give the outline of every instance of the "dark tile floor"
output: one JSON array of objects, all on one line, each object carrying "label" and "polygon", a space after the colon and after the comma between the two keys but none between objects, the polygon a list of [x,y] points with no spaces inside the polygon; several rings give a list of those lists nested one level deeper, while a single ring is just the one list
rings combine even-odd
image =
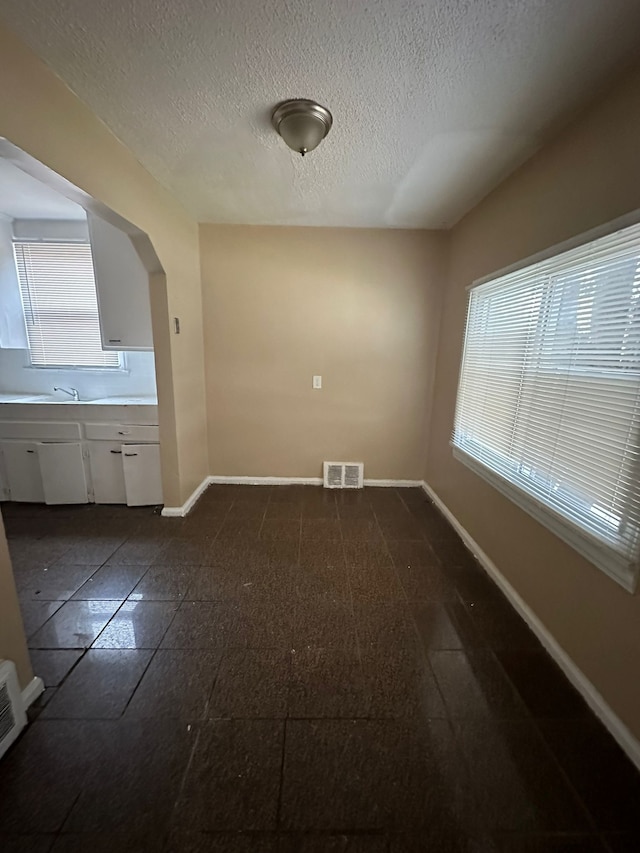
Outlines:
[{"label": "dark tile floor", "polygon": [[318,853],[344,851],[356,853],[599,851],[640,851],[640,777],[421,491],[412,489],[366,489],[361,492],[328,492],[319,488],[211,486],[187,519],[163,519],[155,511],[110,507],[58,508],[5,504],[4,514],[35,669],[48,688],[31,712],[33,722],[0,764],[0,850],[6,852],[140,851]]}]

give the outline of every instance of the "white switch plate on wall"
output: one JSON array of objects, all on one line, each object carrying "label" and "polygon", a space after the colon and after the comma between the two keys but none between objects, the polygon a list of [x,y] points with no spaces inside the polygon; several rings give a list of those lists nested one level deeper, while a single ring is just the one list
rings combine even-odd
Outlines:
[{"label": "white switch plate on wall", "polygon": [[314,390],[321,390],[322,388],[322,376],[320,375],[314,375],[313,378],[312,386]]}]

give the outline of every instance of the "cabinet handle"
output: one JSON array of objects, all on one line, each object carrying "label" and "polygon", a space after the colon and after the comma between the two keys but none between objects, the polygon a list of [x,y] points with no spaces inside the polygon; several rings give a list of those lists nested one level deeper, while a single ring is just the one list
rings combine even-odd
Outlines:
[{"label": "cabinet handle", "polygon": [[110,453],[115,454],[122,454],[122,451],[120,450],[110,450]]},{"label": "cabinet handle", "polygon": [[118,434],[121,435],[126,435],[130,434],[130,431],[118,431]]},{"label": "cabinet handle", "polygon": [[109,342],[112,343],[121,343],[121,339],[109,339]]},{"label": "cabinet handle", "polygon": [[124,453],[125,456],[130,457],[136,456],[139,454],[135,453]]},{"label": "cabinet handle", "polygon": [[36,452],[33,450],[28,450],[25,452],[33,454],[34,453]]}]

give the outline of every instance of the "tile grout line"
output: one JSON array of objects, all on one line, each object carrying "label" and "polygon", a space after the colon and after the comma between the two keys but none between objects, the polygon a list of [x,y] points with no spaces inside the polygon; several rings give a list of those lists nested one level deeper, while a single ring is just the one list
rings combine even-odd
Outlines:
[{"label": "tile grout line", "polygon": [[55,840],[52,846],[53,847],[57,841],[58,837],[63,833],[65,826],[69,820],[74,809],[81,797],[84,790],[81,788],[71,804],[69,808],[55,833]]},{"label": "tile grout line", "polygon": [[186,761],[184,769],[172,808],[168,823],[167,838],[174,827],[174,816],[183,794],[188,776],[192,766],[202,733],[202,727],[195,724],[190,724],[185,721],[180,721],[186,725],[188,731],[194,728],[196,732],[192,748],[190,749],[188,760]]},{"label": "tile grout line", "polygon": [[282,753],[280,769],[280,779],[276,812],[276,818],[275,822],[276,826],[276,832],[280,831],[281,819],[283,788],[284,790],[284,779],[285,757],[288,722],[288,718],[287,717],[281,722],[283,723],[282,748]]},{"label": "tile grout line", "polygon": [[[601,838],[606,847],[605,830],[599,830],[595,819],[591,814],[569,777],[568,772],[565,772],[559,758],[552,747],[551,742],[546,739],[543,732],[538,726],[538,718],[534,717],[529,707],[523,702],[525,708],[522,720],[532,724],[532,731],[536,742],[540,742],[543,753],[547,756],[552,755],[552,764],[560,775],[567,793],[571,792],[572,798],[575,802],[576,811],[585,816],[591,829],[574,830],[573,834],[567,830],[566,835],[588,832],[594,837]],[[282,723],[282,751],[280,773],[280,782],[278,794],[278,801],[276,811],[276,824],[278,831],[283,833],[288,831],[280,828],[282,817],[282,800],[284,789],[284,773],[286,754],[285,749],[288,723],[297,720],[333,719],[343,721],[350,719],[388,719],[375,717],[301,717],[289,717],[287,707],[287,715],[284,719],[278,718],[278,722]],[[420,541],[427,545],[434,552],[443,573],[453,581],[455,592],[455,599],[452,604],[461,607],[465,617],[471,623],[470,611],[461,591],[464,587],[458,588],[453,574],[448,573],[453,563],[439,556],[439,552],[434,547],[440,540],[432,544],[428,536],[427,528],[423,527],[424,531],[423,537]],[[346,546],[349,541],[357,545],[361,540],[346,540],[342,534],[342,521],[336,503],[336,510],[340,527],[340,539],[344,564],[347,575],[347,593],[349,597],[350,609],[353,618],[357,653],[360,661],[362,657],[359,632],[355,620],[355,604],[354,589],[346,558]],[[447,727],[451,734],[451,742],[456,752],[460,758],[466,774],[469,769],[469,764],[456,729],[456,723],[476,719],[471,716],[456,718],[452,717],[448,705],[442,695],[442,707],[446,716],[433,718],[447,721]],[[171,620],[165,629],[157,646],[153,651],[145,668],[129,697],[121,716],[123,716],[140,687],[141,682],[160,649],[160,644],[176,618],[178,612],[182,607],[189,592],[187,588],[185,595],[178,599]],[[497,665],[500,671],[504,675],[505,683],[509,685],[512,691],[521,699],[519,692],[502,665],[493,646],[488,644],[485,635],[474,623],[472,627],[475,635],[483,644],[483,649]],[[377,548],[383,546],[390,554],[390,543],[394,540],[388,540],[387,536],[382,528],[381,519],[385,518],[384,513],[372,508],[373,515],[377,525],[381,532],[382,538],[378,540],[362,540],[363,544],[368,544]],[[197,736],[189,753],[188,759],[185,763],[184,775],[181,780],[179,790],[181,794],[184,787],[187,772],[191,768],[196,746],[196,742],[200,742],[200,731],[197,731]],[[74,649],[81,654],[57,687],[62,686],[78,664],[85,658],[87,652],[93,648],[92,642],[91,646],[80,649]],[[299,563],[303,542],[303,528],[304,516],[302,510],[299,516],[298,557]],[[204,705],[205,718],[209,711],[211,698],[220,672],[220,664],[217,665],[216,676],[213,680],[209,697]],[[114,618],[121,610],[122,606],[129,598],[125,597],[93,642],[96,642]],[[216,540],[224,522],[228,517],[236,501],[234,500],[229,504],[215,536],[211,541]],[[399,489],[401,503],[407,509],[410,516],[423,526],[420,518],[411,511]],[[271,502],[271,494],[266,502],[259,530],[261,531],[268,514],[268,507]],[[432,603],[436,604],[448,613],[449,602],[436,597]],[[425,645],[420,644],[422,658],[426,658],[429,666],[431,662],[429,657],[430,653]],[[410,600],[406,590],[401,583],[405,602],[410,606],[412,601],[417,601],[417,599]],[[442,693],[438,679],[432,669],[434,680],[434,685],[437,690]],[[472,786],[471,790],[474,806],[478,797],[475,786]],[[443,539],[447,552],[455,550],[448,541]],[[390,564],[396,576],[398,571],[396,563],[392,560]],[[227,718],[223,717],[219,719],[257,719],[253,717],[237,717]],[[109,562],[110,557],[97,568],[96,573]],[[469,650],[465,645],[462,650],[454,649],[456,651],[469,654]],[[320,545],[323,540],[316,542],[309,540],[311,546]],[[289,683],[291,680],[291,659],[289,655]],[[416,619],[411,618],[415,631],[418,631]],[[77,798],[71,806],[68,815],[74,809]],[[45,622],[41,628],[56,615],[52,614]],[[139,582],[144,578],[149,570],[148,565],[146,570]],[[234,542],[241,542],[240,538],[228,540]],[[69,599],[61,603],[62,607],[72,599]],[[198,650],[189,653],[196,654],[203,653]],[[548,833],[560,837],[562,833]],[[281,542],[286,542],[287,538],[274,541]],[[273,717],[265,717],[260,719],[273,719]],[[492,829],[491,834],[495,835],[496,831]],[[452,612],[451,622],[454,623]],[[224,660],[221,653],[220,661]],[[289,737],[289,744],[291,749],[291,741]],[[407,492],[406,498],[411,497]],[[262,540],[266,543],[270,540]],[[65,823],[68,816],[64,818]],[[125,542],[129,541],[128,537]],[[219,603],[217,599],[215,603]]]},{"label": "tile grout line", "polygon": [[[586,805],[561,764],[559,759],[546,740],[527,704],[523,700],[518,689],[504,669],[493,648],[489,644],[486,649],[495,661],[510,687],[522,702],[526,714],[524,718],[529,722],[538,742],[542,745],[544,751],[551,759],[569,791],[585,816],[591,829],[591,834],[600,834],[600,830]],[[459,742],[456,720],[450,713],[444,697],[441,693],[445,709],[456,746],[468,773],[470,769],[467,757]],[[443,573],[447,574],[446,568],[430,540],[426,539],[427,543],[433,550],[441,564]],[[463,599],[460,592],[454,583],[459,604],[467,611],[467,604]],[[480,636],[487,642],[486,636],[479,632]],[[475,792],[473,792],[473,798],[477,805]],[[438,685],[437,677],[434,672],[434,677]],[[462,540],[458,535],[457,539]]]},{"label": "tile grout line", "polygon": [[[429,651],[425,648],[420,635],[416,621],[411,611],[412,601],[400,577],[394,559],[394,570],[398,576],[398,579],[404,592],[408,607],[414,634],[414,638],[417,642],[426,670],[430,675],[440,698],[440,702],[453,733],[453,727],[449,710],[448,703],[447,703],[439,681],[433,668],[429,655]],[[390,554],[392,553],[385,535],[385,543]],[[400,496],[403,504],[406,506],[404,499]],[[432,602],[437,604],[442,602]]]},{"label": "tile grout line", "polygon": [[539,741],[542,745],[545,752],[551,756],[553,764],[555,765],[566,785],[583,812],[586,816],[593,833],[597,834],[603,832],[598,826],[595,818],[586,804],[561,762],[555,751],[547,741],[537,722],[537,718],[531,715],[532,726]]},{"label": "tile grout line", "polygon": [[212,650],[207,650],[210,652],[214,651],[219,654],[218,662],[215,673],[203,710],[203,716],[199,722],[208,721],[212,719],[217,719],[209,716],[209,711],[213,697],[224,661],[230,649],[230,647]]},{"label": "tile grout line", "polygon": [[[524,707],[526,719],[530,722],[538,740],[542,743],[545,752],[552,757],[554,763],[569,790],[587,818],[592,830],[596,832],[600,831],[591,813],[560,762],[555,752],[547,742],[542,731],[539,726],[536,718],[522,697],[518,689],[504,668],[494,648],[488,642],[486,635],[480,630],[479,635],[487,643],[486,650],[497,665],[510,687]],[[456,591],[458,602],[464,609],[470,619],[467,602],[463,598],[456,585]],[[442,571],[446,574],[446,568],[431,542],[427,540],[429,545],[433,550],[442,567]],[[452,723],[454,734],[457,740],[456,728],[452,717]],[[474,631],[478,629],[474,625]],[[457,539],[462,540],[458,535]]]},{"label": "tile grout line", "polygon": [[122,720],[133,699],[134,696],[137,692],[143,679],[150,667],[152,662],[155,658],[160,647],[156,647],[152,652],[146,665],[140,675],[124,706],[118,719]]},{"label": "tile grout line", "polygon": [[[348,591],[349,591],[350,607],[353,620],[353,625],[357,658],[360,670],[360,675],[364,687],[365,681],[365,676],[362,649],[358,627],[358,621],[356,617],[354,601],[353,591],[349,569],[347,562],[345,544],[344,538],[342,541],[342,548]],[[367,688],[366,697],[367,708],[370,714],[372,704],[371,697]]]}]

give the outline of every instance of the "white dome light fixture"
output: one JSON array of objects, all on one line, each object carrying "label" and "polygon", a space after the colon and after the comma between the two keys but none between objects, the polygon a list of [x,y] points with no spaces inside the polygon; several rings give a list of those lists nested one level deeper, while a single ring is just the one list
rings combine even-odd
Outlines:
[{"label": "white dome light fixture", "polygon": [[333,120],[330,111],[313,100],[303,99],[289,99],[277,105],[272,114],[272,123],[275,129],[289,147],[303,156],[316,148],[329,132]]}]

